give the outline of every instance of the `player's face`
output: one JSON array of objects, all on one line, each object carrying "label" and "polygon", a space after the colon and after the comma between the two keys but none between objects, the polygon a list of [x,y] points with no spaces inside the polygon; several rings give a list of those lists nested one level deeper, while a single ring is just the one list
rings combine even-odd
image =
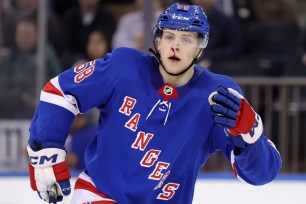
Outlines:
[{"label": "player's face", "polygon": [[161,37],[158,42],[158,49],[161,56],[161,59],[164,65],[168,72],[175,74],[180,72],[186,68],[190,65],[192,61],[200,51],[199,46],[198,34],[196,32],[178,31],[167,29],[165,29]]}]

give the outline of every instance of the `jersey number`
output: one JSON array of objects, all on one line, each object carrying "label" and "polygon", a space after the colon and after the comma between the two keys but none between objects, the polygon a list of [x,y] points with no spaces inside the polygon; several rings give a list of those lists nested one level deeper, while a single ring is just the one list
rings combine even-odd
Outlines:
[{"label": "jersey number", "polygon": [[74,72],[78,73],[77,74],[74,78],[74,80],[76,83],[80,83],[81,82],[86,78],[93,74],[95,67],[95,61],[91,61],[89,62],[84,64],[76,67],[74,68]]}]

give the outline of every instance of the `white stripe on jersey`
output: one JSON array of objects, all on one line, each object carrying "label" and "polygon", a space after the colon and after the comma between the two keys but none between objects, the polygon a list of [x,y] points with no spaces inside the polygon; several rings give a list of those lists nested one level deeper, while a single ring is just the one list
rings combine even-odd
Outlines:
[{"label": "white stripe on jersey", "polygon": [[231,161],[232,167],[236,176],[240,181],[245,182],[247,181],[244,180],[240,177],[236,168],[236,164],[235,159],[234,150],[232,150],[231,153]]},{"label": "white stripe on jersey", "polygon": [[[117,202],[112,199],[103,197],[102,197],[92,192],[88,189],[81,188],[83,189],[78,188],[73,191],[72,200],[71,199],[71,204],[80,203],[88,203],[96,201],[109,201],[114,203],[115,204]],[[86,173],[82,172],[79,176],[78,180],[83,180],[89,183],[95,187],[96,187],[93,182],[92,180]]]},{"label": "white stripe on jersey", "polygon": [[84,180],[90,183],[94,186],[96,187],[91,178],[84,172],[82,172],[79,176],[79,178]]},{"label": "white stripe on jersey", "polygon": [[64,108],[69,111],[76,115],[80,112],[79,111],[75,106],[71,104],[63,97],[58,95],[52,94],[42,91],[41,90],[40,100],[45,102],[57,105]]},{"label": "white stripe on jersey", "polygon": [[73,96],[69,95],[65,95],[62,90],[59,84],[58,77],[58,76],[50,80],[51,84],[60,92],[61,92],[62,96],[45,92],[46,91],[41,91],[41,93],[40,100],[46,102],[60,106],[66,109],[76,115],[80,112],[78,108],[76,100]]},{"label": "white stripe on jersey", "polygon": [[273,142],[269,139],[267,140],[268,142],[278,153],[280,156],[280,153]]}]

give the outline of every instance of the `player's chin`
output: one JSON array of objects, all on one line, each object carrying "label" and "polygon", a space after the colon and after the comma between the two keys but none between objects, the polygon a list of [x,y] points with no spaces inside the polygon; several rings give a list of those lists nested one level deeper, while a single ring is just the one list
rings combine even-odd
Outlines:
[{"label": "player's chin", "polygon": [[182,61],[167,60],[167,64],[166,62],[165,64],[168,69],[172,71],[176,71],[179,72],[179,71],[183,66],[183,65]]},{"label": "player's chin", "polygon": [[167,72],[168,72],[175,75],[176,74],[178,74],[184,69],[180,67],[167,67],[166,70],[167,68]]}]

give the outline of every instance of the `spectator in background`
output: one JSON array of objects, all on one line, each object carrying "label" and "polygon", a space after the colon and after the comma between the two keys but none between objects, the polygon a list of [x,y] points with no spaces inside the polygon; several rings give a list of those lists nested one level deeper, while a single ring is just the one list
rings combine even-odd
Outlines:
[{"label": "spectator in background", "polygon": [[88,60],[92,60],[102,58],[106,53],[110,52],[110,44],[108,40],[107,42],[107,37],[105,31],[104,31],[100,29],[96,29],[98,30],[94,30],[89,36],[86,47],[86,51]]},{"label": "spectator in background", "polygon": [[[118,23],[118,26],[115,32],[112,43],[112,48],[114,49],[120,47],[126,47],[135,48],[143,50],[144,48],[144,16],[143,12],[144,6],[144,0],[135,0],[135,5],[138,9],[137,11],[131,12],[126,14],[121,17]],[[156,19],[159,14],[163,11],[162,2],[161,0],[156,0],[152,2],[153,6],[154,14],[151,18]],[[154,21],[151,22],[154,23]]]},{"label": "spectator in background", "polygon": [[0,57],[2,54],[3,51],[4,53],[4,49],[8,47],[13,45],[14,40],[14,36],[11,34],[14,33],[14,15],[15,15],[13,6],[12,5],[10,0],[1,0],[0,3],[0,48]]},{"label": "spectator in background", "polygon": [[60,19],[64,19],[63,18],[68,10],[75,7],[76,9],[77,5],[77,1],[79,0],[51,0],[53,1],[49,1],[50,6],[55,13],[57,14]]},{"label": "spectator in background", "polygon": [[221,61],[223,62],[227,60],[231,60],[239,58],[242,51],[242,43],[240,29],[238,24],[234,18],[227,16],[221,11],[216,7],[216,0],[192,0],[193,3],[201,6],[205,12],[208,18],[211,28],[211,33],[208,45],[205,50],[200,62],[204,67],[210,67],[213,69],[214,65]]},{"label": "spectator in background", "polygon": [[88,37],[93,30],[100,28],[106,31],[106,37],[107,41],[111,41],[113,33],[116,28],[116,23],[112,13],[101,6],[99,6],[99,0],[78,0],[79,6],[78,8],[74,8],[70,9],[65,17],[64,23],[65,33],[64,31],[66,46],[67,48],[63,57],[64,63],[66,67],[70,67],[71,64],[75,61],[75,57],[81,55],[86,55],[86,44]]},{"label": "spectator in background", "polygon": [[[36,105],[35,100],[35,80],[37,68],[36,54],[37,40],[37,29],[35,21],[31,19],[22,19],[16,24],[15,39],[15,45],[9,49],[7,55],[2,57],[1,75],[8,81],[1,88],[1,95],[6,96],[1,98],[6,101],[3,103],[5,107],[2,109],[6,112],[0,114],[2,118],[28,118],[32,117]],[[47,46],[46,55],[46,79],[48,80],[57,75],[60,71],[60,63],[55,52],[51,47]]]},{"label": "spectator in background", "polygon": [[67,164],[70,169],[79,170],[84,170],[85,168],[84,157],[84,153],[87,146],[94,137],[95,137],[97,129],[97,123],[93,121],[93,113],[92,111],[90,112],[85,114],[81,114],[77,115],[71,127],[69,135],[65,145],[67,150],[66,159]]},{"label": "spectator in background", "polygon": [[254,1],[246,0],[232,0],[233,12],[233,14],[242,27],[247,26],[247,24],[252,23],[258,21],[258,17],[256,12],[255,10]]},{"label": "spectator in background", "polygon": [[[62,46],[63,42],[62,33],[62,26],[57,16],[52,10],[48,10],[47,21],[47,30],[48,40],[49,44],[53,46],[59,55],[63,48]],[[16,8],[14,12],[13,18],[15,19],[15,23],[17,23],[21,20],[26,18],[30,18],[36,21],[37,21],[38,17],[38,5],[39,1],[37,0],[16,0]]]},{"label": "spectator in background", "polygon": [[96,59],[103,58],[106,53],[110,52],[110,44],[108,40],[107,42],[107,35],[105,31],[101,29],[96,29],[91,32],[87,40],[86,49],[86,55],[82,55],[75,58],[77,58],[75,62],[73,63],[72,67],[83,64],[83,63]]}]

